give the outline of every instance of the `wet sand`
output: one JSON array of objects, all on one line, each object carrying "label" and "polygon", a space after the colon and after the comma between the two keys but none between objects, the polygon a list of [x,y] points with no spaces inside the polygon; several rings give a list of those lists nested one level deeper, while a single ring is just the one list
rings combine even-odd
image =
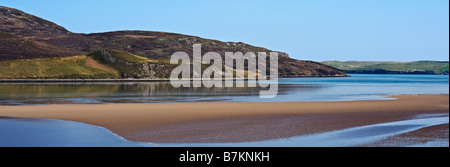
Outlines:
[{"label": "wet sand", "polygon": [[362,145],[360,146],[379,147],[429,147],[444,146],[449,147],[449,124],[442,124],[438,125],[424,128],[418,130],[403,134],[397,135],[375,142]]},{"label": "wet sand", "polygon": [[169,143],[211,143],[257,141],[298,136],[379,123],[405,120],[421,114],[449,114],[449,95],[398,95],[393,97],[399,99],[395,100],[329,102],[295,102],[243,103],[165,103],[143,104],[107,104],[85,105],[52,105],[18,106],[0,106],[0,116],[7,116],[57,119],[81,122],[107,128],[128,140],[144,142]]}]

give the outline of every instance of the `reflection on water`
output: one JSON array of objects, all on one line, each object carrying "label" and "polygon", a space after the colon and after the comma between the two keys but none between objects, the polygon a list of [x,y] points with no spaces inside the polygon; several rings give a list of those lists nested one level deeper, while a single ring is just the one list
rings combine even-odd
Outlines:
[{"label": "reflection on water", "polygon": [[0,105],[46,104],[87,104],[110,103],[143,103],[166,102],[207,102],[211,101],[220,102],[244,102],[248,101],[259,102],[284,101],[328,101],[361,100],[380,99],[380,97],[375,97],[372,95],[409,94],[420,94],[425,93],[432,94],[449,93],[449,76],[433,75],[353,75],[352,77],[340,78],[299,78],[279,79],[278,97],[270,99],[259,99],[259,91],[268,89],[257,87],[247,87],[238,88],[234,87],[208,88],[204,87],[196,88],[174,88],[169,82],[105,83],[4,83],[0,84]]},{"label": "reflection on water", "polygon": [[[5,105],[36,104],[55,104],[74,103],[78,104],[93,103],[141,103],[164,102],[196,102],[219,101],[229,101],[236,97],[242,96],[247,97],[252,96],[259,97],[260,90],[265,90],[264,88],[256,87],[250,87],[246,86],[241,88],[233,87],[210,88],[202,87],[196,88],[192,87],[188,88],[183,87],[175,88],[168,82],[150,82],[146,83],[138,82],[136,83],[49,83],[8,84],[0,84],[0,104]],[[290,91],[298,91],[316,89],[320,89],[321,86],[314,86],[284,85],[278,89],[280,95],[286,94]]]}]

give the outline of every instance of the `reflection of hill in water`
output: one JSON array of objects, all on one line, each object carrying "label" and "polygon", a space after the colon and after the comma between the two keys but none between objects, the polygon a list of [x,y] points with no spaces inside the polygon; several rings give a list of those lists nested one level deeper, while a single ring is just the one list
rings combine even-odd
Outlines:
[{"label": "reflection of hill in water", "polygon": [[0,94],[4,95],[5,94],[17,95],[24,94],[35,95],[56,94],[79,93],[104,93],[113,92],[118,91],[119,85],[106,84],[96,84],[74,83],[67,84],[65,83],[50,84],[44,83],[37,83],[35,84],[0,84]]},{"label": "reflection of hill in water", "polygon": [[107,83],[65,83],[51,84],[47,83],[35,84],[0,84],[0,105],[41,104],[70,104],[127,103],[147,103],[188,102],[282,102],[309,101],[338,101],[361,100],[379,100],[384,98],[376,95],[417,94],[448,94],[449,90],[449,80],[448,76],[442,75],[352,75],[352,77],[340,78],[283,78],[279,79],[278,94],[275,98],[265,99],[259,98],[260,90],[264,90],[268,88],[255,87],[231,88],[224,87],[220,88],[207,88],[203,87],[197,88],[175,88],[168,82],[149,82]]},{"label": "reflection of hill in water", "polygon": [[[210,88],[202,87],[187,87],[174,88],[170,83],[166,82],[160,82],[158,83],[139,83],[125,84],[121,85],[121,90],[124,92],[134,93],[138,92],[142,94],[142,96],[163,96],[167,95],[188,96],[259,96],[259,90],[267,90],[267,88],[253,87],[248,87],[247,83],[244,87],[214,87]],[[295,89],[295,91],[307,90],[320,88],[320,86],[308,85],[304,86],[294,85],[279,85],[279,94],[284,94]]]},{"label": "reflection of hill in water", "polygon": [[[248,87],[246,84],[245,87],[214,87],[210,88],[202,87],[197,88],[193,87],[186,88],[186,87],[175,88],[168,82],[157,82],[145,83],[138,82],[134,83],[67,83],[49,84],[45,83],[37,84],[0,84],[0,104],[6,105],[23,104],[48,104],[71,103],[137,103],[160,102],[184,102],[207,101],[227,101],[234,97],[259,96],[260,90],[267,90],[267,88],[253,87]],[[286,94],[289,92],[310,91],[321,88],[319,86],[309,85],[302,86],[298,85],[279,85],[279,95]]]}]

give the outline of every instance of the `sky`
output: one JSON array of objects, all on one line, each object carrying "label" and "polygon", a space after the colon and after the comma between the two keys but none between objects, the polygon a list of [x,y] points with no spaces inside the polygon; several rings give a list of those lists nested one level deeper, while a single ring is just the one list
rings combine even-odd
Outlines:
[{"label": "sky", "polygon": [[429,60],[449,61],[449,0],[271,0],[213,0],[79,0],[74,1],[50,0],[0,0],[0,6],[15,8],[51,21],[64,27],[70,31],[78,33],[90,33],[123,30],[141,30],[171,32],[197,36],[210,39],[215,39],[226,42],[242,42],[276,51],[286,52],[293,58],[304,60],[322,61],[331,60],[349,61],[353,60],[362,61],[406,61]]}]

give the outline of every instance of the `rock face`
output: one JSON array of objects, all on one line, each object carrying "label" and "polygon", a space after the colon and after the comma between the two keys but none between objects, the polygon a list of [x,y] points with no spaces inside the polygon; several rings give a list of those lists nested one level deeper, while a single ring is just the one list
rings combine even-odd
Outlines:
[{"label": "rock face", "polygon": [[[15,9],[4,7],[0,7],[0,32],[4,32],[43,43],[66,49],[75,50],[81,53],[90,53],[105,49],[112,49],[131,53],[136,55],[153,59],[164,60],[168,60],[173,53],[181,51],[185,52],[192,56],[192,44],[202,44],[202,54],[212,51],[217,52],[224,57],[224,52],[241,52],[245,53],[250,52],[272,52],[271,50],[246,44],[241,42],[224,42],[192,36],[172,33],[145,31],[121,31],[101,33],[83,34],[73,33],[58,25],[51,22]],[[337,77],[348,76],[345,72],[336,68],[311,61],[303,61],[290,58],[288,54],[279,51],[279,75],[282,77],[315,77],[328,76]],[[166,67],[160,66],[152,67],[150,62],[148,66],[148,70],[157,70],[166,69]],[[166,76],[165,71],[152,71],[154,76]],[[138,75],[126,75],[127,77],[144,76],[153,76],[152,75],[143,73]],[[147,69],[147,67],[143,67],[139,69]]]},{"label": "rock face", "polygon": [[119,71],[122,78],[141,78],[152,79],[169,78],[172,70],[175,66],[169,64],[165,64],[148,62],[132,62],[125,60],[121,59],[114,55],[116,51],[102,49],[102,50],[89,54],[96,59],[102,62],[111,66]]}]

